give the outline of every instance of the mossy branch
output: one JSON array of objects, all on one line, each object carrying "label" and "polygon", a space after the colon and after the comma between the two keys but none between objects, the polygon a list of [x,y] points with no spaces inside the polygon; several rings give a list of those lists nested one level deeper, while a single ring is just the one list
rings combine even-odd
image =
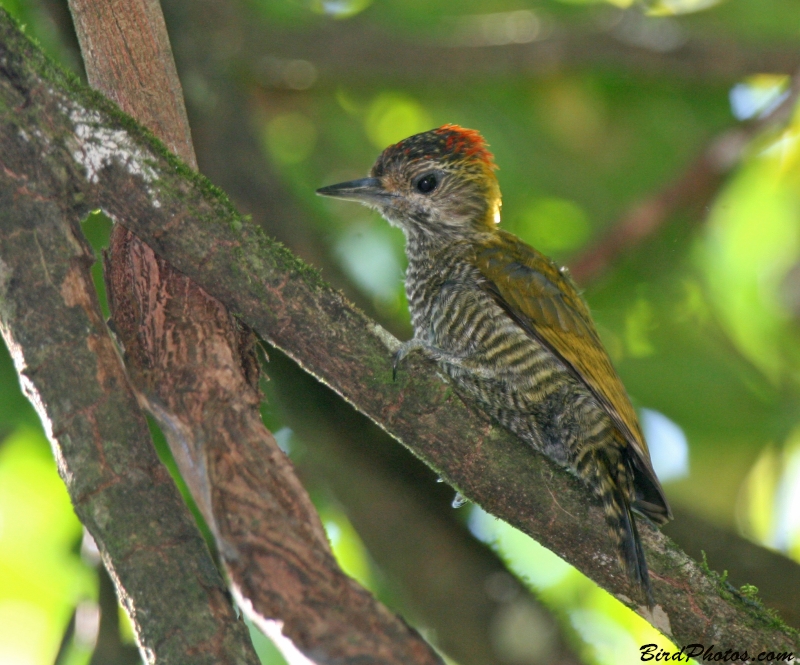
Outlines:
[{"label": "mossy branch", "polygon": [[396,382],[392,382],[390,356],[399,347],[396,340],[324,283],[317,271],[302,262],[239,214],[221,192],[169,154],[159,142],[97,95],[77,85],[53,67],[5,20],[0,27],[0,39],[4,45],[0,66],[0,167],[15,177],[2,183],[16,198],[34,196],[18,184],[44,178],[59,185],[58,206],[87,210],[100,207],[114,219],[122,220],[160,255],[224,303],[233,313],[394,436],[467,497],[555,551],[680,644],[703,643],[719,649],[800,651],[800,636],[731,587],[722,584],[655,529],[642,523],[641,531],[653,577],[656,607],[652,614],[629,599],[637,597],[613,558],[601,511],[580,482],[463,403],[429,361],[411,358]]},{"label": "mossy branch", "polygon": [[[228,314],[224,305],[162,259],[121,225],[115,226],[105,258],[107,293],[119,344],[124,348],[127,376],[135,387],[136,395],[162,426],[182,475],[217,541],[219,557],[240,607],[294,661],[341,664],[368,662],[382,665],[435,664],[442,660],[419,635],[341,570],[335,560],[318,515],[288,460],[262,422],[254,334]],[[90,82],[163,137],[187,162],[195,161],[159,0],[128,0],[98,3],[93,0],[69,0]],[[154,176],[143,153],[124,156],[131,147],[119,132],[103,129],[97,113],[62,100],[58,107],[74,122],[80,144],[60,136],[49,155],[57,161],[65,147],[84,168],[82,175],[95,184],[106,160],[115,155],[150,182]],[[255,654],[217,575],[217,608],[211,608],[218,625],[191,631],[193,654],[184,654],[176,662],[254,663]],[[26,208],[26,196],[35,191],[34,206],[43,200],[57,206],[71,171],[63,178],[39,171],[34,177],[20,170],[19,154],[6,154],[7,193],[15,211]],[[184,580],[155,577],[158,583],[134,589],[133,594],[154,594],[132,607],[134,618],[147,613],[149,606],[179,605],[179,615],[188,625],[172,632],[193,629],[192,616],[203,616],[194,587],[174,587]],[[142,639],[143,655],[148,662],[170,662],[164,650],[171,642]],[[62,202],[62,215],[75,226],[66,233],[80,238],[79,224],[81,196]],[[101,549],[108,538],[124,544],[133,536],[121,520],[117,532],[98,534]],[[75,399],[71,393],[61,393],[46,381],[50,410]],[[119,362],[96,307],[92,313],[120,374]],[[63,237],[64,232],[44,217],[41,232]],[[30,294],[29,280],[14,280],[20,294]],[[130,503],[109,508],[118,514],[139,507]],[[25,334],[25,320],[11,315],[10,322]],[[16,224],[36,223],[37,215],[21,215]],[[24,267],[30,262],[31,251],[13,258]],[[76,461],[67,480],[81,477],[80,463]],[[26,146],[35,143],[23,129],[20,135]],[[175,560],[189,572],[194,561]],[[113,571],[118,562],[110,555],[105,562]],[[130,596],[128,587],[119,583],[121,597]],[[14,90],[27,96],[23,82]],[[238,631],[237,639],[227,639],[231,630]],[[30,296],[28,309],[37,310]],[[152,550],[161,543],[147,543]]]},{"label": "mossy branch", "polygon": [[53,144],[47,132],[47,116],[37,104],[36,95],[74,88],[75,84],[48,65],[13,26],[4,12],[0,12],[0,112],[5,149],[0,157],[0,330],[13,356],[25,392],[38,410],[77,515],[95,540],[122,602],[131,617],[145,663],[259,664],[247,630],[228,601],[228,592],[192,517],[174,483],[155,453],[148,427],[119,356],[103,320],[90,270],[94,257],[79,228],[81,191],[68,189],[71,178],[60,158],[66,153],[63,143]]}]

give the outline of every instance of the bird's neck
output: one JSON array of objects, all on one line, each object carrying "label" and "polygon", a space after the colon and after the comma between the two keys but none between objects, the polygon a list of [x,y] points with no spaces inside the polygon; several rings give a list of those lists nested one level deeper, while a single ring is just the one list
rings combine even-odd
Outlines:
[{"label": "bird's neck", "polygon": [[444,253],[448,253],[448,250],[460,251],[458,248],[472,245],[478,243],[494,230],[481,229],[477,224],[474,229],[468,226],[438,228],[434,231],[424,227],[403,227],[406,238],[406,252],[409,262],[413,263],[422,260],[429,260]]},{"label": "bird's neck", "polygon": [[441,275],[457,264],[465,262],[471,263],[475,248],[487,242],[496,231],[496,229],[481,231],[477,230],[455,234],[450,234],[414,232],[406,232],[406,251],[408,262],[407,276],[411,274],[427,279],[435,275]]},{"label": "bird's neck", "polygon": [[406,237],[406,253],[410,263],[414,264],[425,258],[434,255],[444,244],[443,239],[437,234],[431,233],[423,229],[415,228],[404,228],[404,232]]},{"label": "bird's neck", "polygon": [[406,253],[409,261],[409,265],[416,265],[429,262],[455,243],[459,242],[459,238],[453,238],[450,234],[432,233],[420,230],[413,230],[406,233]]}]

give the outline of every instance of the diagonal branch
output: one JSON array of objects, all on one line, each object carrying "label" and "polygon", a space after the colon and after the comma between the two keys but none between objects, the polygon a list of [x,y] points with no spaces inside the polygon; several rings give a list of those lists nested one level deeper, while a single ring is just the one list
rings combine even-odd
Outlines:
[{"label": "diagonal branch", "polygon": [[[131,378],[143,402],[160,423],[184,478],[216,539],[219,553],[240,605],[290,658],[299,657],[298,649],[320,663],[356,663],[366,658],[378,664],[437,663],[441,661],[418,635],[339,569],[311,500],[296,477],[291,464],[261,421],[254,334],[231,317],[225,306],[170,265],[120,224],[113,229],[106,265],[106,282],[111,310]],[[197,168],[183,98],[158,0],[69,0],[90,83],[152,129],[173,151]],[[133,209],[119,213],[119,220],[127,223],[138,214]]]},{"label": "diagonal branch", "polygon": [[[590,500],[580,482],[465,405],[437,375],[431,362],[414,358],[398,382],[392,383],[389,356],[399,343],[330,288],[309,268],[239,215],[221,193],[166,152],[161,145],[104,100],[92,95],[41,64],[34,72],[21,61],[6,57],[0,76],[0,102],[5,110],[0,125],[0,154],[10,156],[30,145],[34,155],[49,155],[17,166],[31,180],[57,170],[65,197],[83,196],[84,206],[99,206],[116,219],[122,219],[160,255],[227,305],[230,310],[382,426],[472,500],[537,539],[631,606],[634,592],[610,555],[601,509]],[[718,648],[800,651],[800,636],[703,570],[656,530],[643,524],[642,535],[653,574],[657,606],[652,616],[642,607],[637,610],[680,644],[713,643]],[[6,26],[1,36],[6,46],[31,53],[31,48]],[[20,94],[29,101],[20,109]],[[36,119],[24,109],[37,109]]]},{"label": "diagonal branch", "polygon": [[[29,169],[44,159],[50,148],[25,140],[37,130],[35,124],[15,125],[6,106],[2,109],[4,128],[17,134],[17,149],[3,153],[0,162],[0,330],[13,356],[24,390],[40,414],[76,513],[95,539],[122,602],[130,616],[146,663],[220,663],[259,664],[245,628],[227,600],[227,590],[187,507],[152,446],[148,426],[102,318],[90,271],[94,258],[78,227],[81,216],[72,197],[63,195],[58,174],[46,169],[31,175]],[[20,54],[0,46],[4,104],[10,104],[20,112],[32,101],[21,66]]]},{"label": "diagonal branch", "polygon": [[572,636],[524,584],[512,575],[498,555],[471,534],[458,511],[452,509],[453,490],[436,482],[436,477],[421,462],[400,449],[392,439],[278,351],[270,350],[271,380],[267,387],[271,403],[279,408],[287,424],[308,446],[308,453],[300,455],[299,470],[303,479],[312,478],[315,487],[329,490],[346,513],[373,559],[407,606],[436,636],[437,644],[461,665],[532,665],[543,662],[576,665],[581,662],[570,642]]},{"label": "diagonal branch", "polygon": [[[770,128],[785,123],[794,108],[800,93],[800,75],[795,73],[788,93],[783,100],[766,114],[744,125],[726,131],[715,137],[684,171],[664,188],[634,205],[594,243],[585,249],[569,262],[571,274],[579,283],[586,284],[602,275],[614,262],[652,237],[680,211],[685,209],[702,210],[713,200],[726,176],[738,164],[743,153],[752,140]],[[704,219],[706,215],[699,213],[694,217],[698,223]]]}]

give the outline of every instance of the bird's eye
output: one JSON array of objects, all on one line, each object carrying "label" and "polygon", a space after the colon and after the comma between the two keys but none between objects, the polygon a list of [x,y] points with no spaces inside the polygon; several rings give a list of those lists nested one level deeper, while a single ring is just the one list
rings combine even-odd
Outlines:
[{"label": "bird's eye", "polygon": [[438,180],[436,174],[428,174],[419,179],[416,183],[416,187],[418,191],[424,194],[427,194],[431,192],[436,188],[438,184]]}]

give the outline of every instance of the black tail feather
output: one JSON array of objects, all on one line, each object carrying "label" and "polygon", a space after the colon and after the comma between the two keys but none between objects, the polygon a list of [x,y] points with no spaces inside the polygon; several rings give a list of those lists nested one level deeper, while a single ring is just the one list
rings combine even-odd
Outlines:
[{"label": "black tail feather", "polygon": [[622,459],[611,462],[604,453],[600,452],[594,457],[597,483],[596,488],[603,502],[606,520],[609,532],[615,544],[619,561],[629,578],[640,590],[649,609],[655,606],[649,572],[632,508],[632,502],[634,497],[631,473]]},{"label": "black tail feather", "polygon": [[635,519],[630,506],[626,503],[626,511],[627,521],[630,525],[631,540],[625,546],[625,550],[629,549],[632,541],[633,547],[635,551],[633,558],[635,563],[631,564],[626,557],[626,569],[632,581],[636,582],[643,592],[648,608],[652,610],[655,605],[653,595],[649,571]]}]

